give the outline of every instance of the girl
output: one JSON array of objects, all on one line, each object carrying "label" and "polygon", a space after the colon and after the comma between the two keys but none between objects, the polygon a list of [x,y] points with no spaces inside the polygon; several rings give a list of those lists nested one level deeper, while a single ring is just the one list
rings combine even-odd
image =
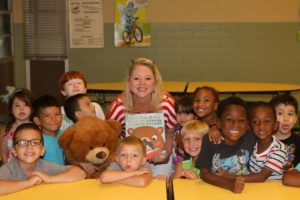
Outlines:
[{"label": "girl", "polygon": [[201,149],[202,139],[204,135],[208,133],[209,128],[208,126],[205,122],[197,120],[193,120],[186,123],[185,124],[181,132],[182,140],[181,140],[183,145],[184,151],[188,156],[187,160],[182,161],[176,165],[176,172],[175,170],[174,178],[183,178],[194,179],[198,178],[200,174],[200,170],[194,166],[195,164],[196,159],[197,159]]},{"label": "girl", "polygon": [[209,140],[214,142],[215,143],[220,143],[222,139],[223,139],[219,130],[217,129],[216,124],[217,119],[216,112],[218,105],[219,101],[219,97],[218,93],[214,88],[206,86],[202,87],[198,87],[194,92],[193,106],[194,112],[198,118],[198,119],[202,120],[207,123],[210,129],[209,132]]},{"label": "girl", "polygon": [[9,118],[10,118],[6,126],[4,133],[2,134],[1,147],[1,153],[2,161],[3,163],[7,163],[12,157],[12,151],[13,145],[12,141],[15,129],[20,125],[24,123],[30,122],[30,119],[32,111],[32,104],[33,98],[32,94],[29,90],[25,89],[21,89],[15,91],[9,101],[8,106],[9,114]]},{"label": "girl", "polygon": [[184,153],[181,141],[181,131],[183,126],[188,122],[194,119],[196,119],[196,117],[193,111],[193,98],[188,96],[185,96],[176,101],[175,106],[177,124],[175,130],[175,139],[173,151],[173,158],[175,166],[180,162],[182,161],[184,157]]}]

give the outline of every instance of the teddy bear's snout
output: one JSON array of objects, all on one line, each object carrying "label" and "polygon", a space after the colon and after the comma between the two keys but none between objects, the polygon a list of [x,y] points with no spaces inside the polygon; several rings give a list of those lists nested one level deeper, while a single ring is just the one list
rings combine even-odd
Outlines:
[{"label": "teddy bear's snout", "polygon": [[102,151],[96,154],[96,156],[97,158],[102,159],[106,157],[108,155],[104,152]]}]

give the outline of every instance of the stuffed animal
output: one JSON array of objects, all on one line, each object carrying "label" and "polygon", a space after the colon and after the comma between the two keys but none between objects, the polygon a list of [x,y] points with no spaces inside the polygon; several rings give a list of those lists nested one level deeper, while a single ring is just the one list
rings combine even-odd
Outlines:
[{"label": "stuffed animal", "polygon": [[121,125],[115,120],[101,120],[94,117],[83,117],[71,127],[66,130],[59,138],[59,145],[63,148],[65,152],[66,160],[71,163],[76,163],[87,162],[91,163],[96,166],[99,170],[95,173],[87,177],[89,178],[95,178],[99,177],[101,173],[107,168],[110,162],[114,159],[115,155],[115,150],[121,130]]},{"label": "stuffed animal", "polygon": [[164,130],[163,127],[153,128],[155,127],[149,126],[141,126],[137,128],[134,129],[129,127],[128,132],[129,135],[133,135],[139,138],[143,141],[146,146],[147,154],[147,159],[150,160],[155,156],[159,155],[160,156],[163,152],[164,154],[164,147],[165,145],[163,137]]}]

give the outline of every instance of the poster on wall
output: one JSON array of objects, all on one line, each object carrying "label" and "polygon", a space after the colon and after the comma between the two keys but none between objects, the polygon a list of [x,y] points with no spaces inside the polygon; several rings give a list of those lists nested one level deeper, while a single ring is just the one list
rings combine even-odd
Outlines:
[{"label": "poster on wall", "polygon": [[103,7],[102,0],[69,0],[69,6],[68,4],[69,14],[69,32],[70,48],[104,48],[103,21]]},{"label": "poster on wall", "polygon": [[147,23],[146,18],[146,14],[145,10],[150,0],[115,0],[115,12],[114,35],[114,42],[116,47],[128,46],[135,47],[143,47],[151,45],[151,30],[150,23]]}]

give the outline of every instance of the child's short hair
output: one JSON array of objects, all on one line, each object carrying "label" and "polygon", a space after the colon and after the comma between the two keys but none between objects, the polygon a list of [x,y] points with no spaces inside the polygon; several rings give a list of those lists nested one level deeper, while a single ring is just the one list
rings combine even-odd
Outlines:
[{"label": "child's short hair", "polygon": [[253,112],[256,108],[263,107],[271,109],[273,116],[276,122],[276,120],[277,120],[275,108],[274,107],[271,103],[262,101],[258,101],[258,102],[253,103],[250,108],[250,117],[248,118],[253,119]]},{"label": "child's short hair", "polygon": [[42,95],[34,101],[33,106],[34,110],[32,117],[39,117],[41,113],[42,109],[50,107],[56,107],[60,108],[60,105],[58,101],[54,96],[46,95]]},{"label": "child's short hair", "polygon": [[193,97],[195,97],[197,93],[201,90],[206,90],[210,91],[213,95],[215,100],[215,102],[219,102],[219,93],[215,88],[207,86],[203,86],[201,87],[197,87],[194,92],[193,95]]},{"label": "child's short hair", "polygon": [[242,99],[239,97],[233,96],[229,96],[231,97],[226,98],[222,100],[221,100],[219,104],[216,112],[219,119],[221,118],[223,113],[224,113],[228,106],[233,105],[235,105],[240,106],[244,108],[246,113],[247,119],[249,119],[249,111],[247,103]]},{"label": "child's short hair", "polygon": [[144,143],[143,144],[142,140],[137,137],[133,136],[130,136],[126,137],[121,140],[120,141],[117,146],[117,147],[116,151],[118,155],[120,152],[120,150],[123,146],[128,145],[132,145],[139,146],[142,151],[142,155],[145,156],[146,154],[146,147]]},{"label": "child's short hair", "polygon": [[282,95],[278,95],[272,98],[270,102],[273,106],[275,108],[280,104],[289,105],[293,106],[295,109],[296,115],[298,112],[298,103],[297,101],[292,95],[288,94],[280,94]]},{"label": "child's short hair", "polygon": [[176,113],[177,113],[194,114],[193,107],[193,98],[189,96],[183,96],[183,97],[177,100],[175,104],[175,109]]},{"label": "child's short hair", "polygon": [[64,105],[64,109],[67,116],[70,119],[75,123],[76,123],[78,119],[77,118],[75,114],[75,112],[80,110],[80,108],[79,103],[78,103],[80,99],[88,96],[85,94],[76,94],[76,95],[69,97],[66,101]]},{"label": "child's short hair", "polygon": [[59,84],[58,82],[60,90],[64,90],[64,87],[65,83],[72,79],[81,79],[84,83],[86,89],[87,85],[87,82],[84,76],[81,72],[77,71],[71,71],[64,73],[59,79]]},{"label": "child's short hair", "polygon": [[42,143],[42,145],[44,145],[44,141],[43,138],[42,133],[38,126],[33,123],[25,123],[20,125],[16,128],[16,129],[13,136],[13,145],[15,145],[17,141],[17,135],[23,130],[29,129],[37,131],[40,135],[40,139]]},{"label": "child's short hair", "polygon": [[181,135],[183,135],[187,132],[190,131],[194,131],[201,132],[203,134],[207,134],[209,130],[209,126],[204,121],[200,120],[193,120],[186,122],[186,123],[183,127],[181,131]]}]

